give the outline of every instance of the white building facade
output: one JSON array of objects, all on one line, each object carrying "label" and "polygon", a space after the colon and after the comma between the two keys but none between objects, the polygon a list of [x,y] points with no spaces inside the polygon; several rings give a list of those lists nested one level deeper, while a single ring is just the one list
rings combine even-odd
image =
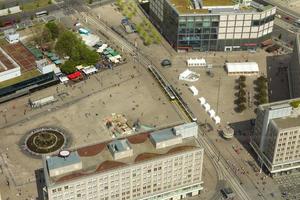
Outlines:
[{"label": "white building facade", "polygon": [[[153,158],[137,162],[133,164],[120,164],[123,158],[117,159],[118,167],[113,166],[106,170],[85,175],[85,173],[79,171],[75,172],[53,182],[48,172],[47,158],[43,158],[47,186],[44,189],[45,198],[51,200],[93,200],[124,200],[128,199],[145,200],[158,200],[181,199],[186,197],[198,195],[203,188],[202,173],[203,156],[204,152],[203,148],[189,148],[183,151],[176,151],[180,148],[186,148],[186,140],[191,140],[196,135],[189,133],[194,130],[188,126],[187,135],[181,134],[182,130],[180,128],[176,130],[179,133],[177,135],[173,134],[172,138],[165,139],[171,135],[169,133],[165,135],[164,130],[159,132],[159,136],[148,138],[144,144],[145,148],[156,140],[165,143],[164,147],[156,148],[154,144],[150,147],[153,151],[155,149],[160,152],[168,152],[166,155],[156,156],[154,151],[148,152],[146,157],[153,157]],[[140,159],[143,153],[136,156],[135,151],[135,144],[130,142],[133,138],[126,140],[127,139],[116,140],[130,144],[125,151],[129,157],[123,159],[128,161],[134,158],[135,160]],[[108,156],[107,151],[103,149],[103,156]],[[110,165],[114,161],[106,161],[102,162]],[[84,158],[80,158],[84,169]],[[173,138],[180,138],[175,144]],[[109,143],[111,148],[114,141]],[[72,175],[74,178],[69,179]],[[126,156],[126,153],[122,156]]]}]

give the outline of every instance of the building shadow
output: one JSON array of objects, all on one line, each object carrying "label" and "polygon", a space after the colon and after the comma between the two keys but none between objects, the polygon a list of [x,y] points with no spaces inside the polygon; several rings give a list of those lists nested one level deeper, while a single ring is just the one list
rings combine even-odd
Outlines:
[{"label": "building shadow", "polygon": [[44,200],[43,191],[44,186],[45,188],[45,182],[43,169],[41,168],[36,170],[35,169],[35,173],[36,183],[38,196],[37,196],[36,200]]},{"label": "building shadow", "polygon": [[[257,155],[250,145],[251,137],[253,134],[254,129],[255,125],[255,119],[249,119],[251,120],[247,120],[233,123],[229,124],[232,129],[233,127],[234,131],[234,136],[248,153],[250,154],[254,161],[247,161],[247,164],[252,168],[254,172],[259,172],[261,164],[260,165],[258,157]],[[266,174],[268,174],[268,169],[267,171],[266,167],[262,166],[262,171]]]},{"label": "building shadow", "polygon": [[288,79],[288,66],[291,58],[291,54],[287,54],[289,55],[280,55],[268,56],[266,61],[267,65],[268,90],[269,98],[269,102],[273,102],[278,101],[285,100],[290,98]]}]

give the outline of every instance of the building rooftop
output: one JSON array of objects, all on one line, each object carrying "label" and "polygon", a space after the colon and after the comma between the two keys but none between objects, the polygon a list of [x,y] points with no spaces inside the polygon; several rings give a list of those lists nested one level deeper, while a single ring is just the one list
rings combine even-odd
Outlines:
[{"label": "building rooftop", "polygon": [[18,67],[12,63],[6,55],[4,55],[0,50],[0,72],[2,72]]},{"label": "building rooftop", "polygon": [[158,143],[164,141],[172,139],[176,137],[172,131],[172,128],[167,128],[169,129],[165,129],[158,131],[152,133],[151,136],[154,141]]},{"label": "building rooftop", "polygon": [[281,118],[273,119],[273,120],[279,129],[286,129],[296,127],[300,127],[300,116],[296,116],[298,117],[293,117]]},{"label": "building rooftop", "polygon": [[294,99],[285,100],[281,101],[278,101],[270,103],[262,104],[258,107],[260,107],[264,110],[269,109],[277,109],[281,108],[290,107],[292,102],[299,101],[300,101],[300,98],[296,98]]},{"label": "building rooftop", "polygon": [[48,168],[49,170],[59,168],[65,166],[72,165],[72,164],[80,162],[80,159],[77,152],[71,152],[69,156],[64,158],[62,157],[57,156],[51,157],[48,160],[47,158],[47,162]]},{"label": "building rooftop", "polygon": [[169,2],[172,6],[176,8],[176,10],[180,13],[186,14],[190,13],[201,14],[209,13],[208,9],[195,9],[192,3],[192,1],[188,0],[169,0]]},{"label": "building rooftop", "polygon": [[[49,169],[55,167],[65,167],[60,165],[65,162],[72,162],[73,158],[69,161],[68,158],[63,158],[57,155],[51,156],[52,162],[48,162],[49,157],[43,157],[43,161],[44,165],[46,182],[48,186],[50,185],[57,184],[77,178],[103,172],[105,171],[112,170],[119,167],[131,165],[148,160],[170,155],[171,154],[192,150],[197,148],[201,148],[197,140],[193,137],[182,138],[181,143],[172,143],[175,145],[167,145],[162,148],[156,148],[152,141],[153,137],[157,140],[161,140],[165,141],[173,137],[181,137],[175,135],[172,128],[169,128],[153,132],[151,133],[147,132],[129,136],[119,139],[115,139],[92,145],[70,150],[71,154],[69,155],[78,155],[78,158],[82,164],[82,169],[54,176],[50,176]],[[114,155],[114,151],[113,153],[110,145],[114,145],[120,152],[131,151],[126,157],[121,156],[119,157]]]},{"label": "building rooftop", "polygon": [[256,3],[249,5],[244,5],[236,3],[235,2],[234,0],[167,0],[168,3],[172,6],[181,14],[197,14],[218,13],[250,13],[267,10],[268,9],[270,9],[274,6],[266,6]]}]

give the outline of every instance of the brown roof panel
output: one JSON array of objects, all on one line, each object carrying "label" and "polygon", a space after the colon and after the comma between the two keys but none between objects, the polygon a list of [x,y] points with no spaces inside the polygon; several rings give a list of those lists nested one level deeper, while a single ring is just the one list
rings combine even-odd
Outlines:
[{"label": "brown roof panel", "polygon": [[99,143],[101,144],[97,144],[90,146],[84,147],[77,150],[77,151],[79,155],[80,156],[85,157],[94,156],[98,154],[106,147],[106,143]]},{"label": "brown roof panel", "polygon": [[114,168],[118,168],[117,167],[126,165],[125,163],[116,161],[111,161],[107,160],[100,164],[96,170],[96,172],[102,172],[100,171],[110,170]]},{"label": "brown roof panel", "polygon": [[148,138],[150,134],[151,133],[146,132],[146,133],[139,134],[127,137],[128,141],[133,144],[135,144],[144,143]]}]

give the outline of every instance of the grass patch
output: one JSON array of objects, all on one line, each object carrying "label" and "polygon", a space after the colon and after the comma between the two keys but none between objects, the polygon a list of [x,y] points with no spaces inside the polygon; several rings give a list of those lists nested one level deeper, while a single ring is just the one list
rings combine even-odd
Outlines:
[{"label": "grass patch", "polygon": [[0,88],[3,88],[17,83],[31,78],[35,77],[39,75],[41,75],[41,73],[36,69],[22,73],[22,75],[18,77],[8,80],[1,82],[0,83]]},{"label": "grass patch", "polygon": [[3,38],[1,38],[0,41],[0,46],[2,46],[8,44],[8,42]]},{"label": "grass patch", "polygon": [[298,101],[294,101],[289,104],[294,108],[298,108],[300,105],[300,100],[296,100]]},{"label": "grass patch", "polygon": [[49,0],[36,0],[32,2],[25,3],[22,5],[21,6],[23,11],[33,11],[39,8],[45,7],[49,5]]}]

